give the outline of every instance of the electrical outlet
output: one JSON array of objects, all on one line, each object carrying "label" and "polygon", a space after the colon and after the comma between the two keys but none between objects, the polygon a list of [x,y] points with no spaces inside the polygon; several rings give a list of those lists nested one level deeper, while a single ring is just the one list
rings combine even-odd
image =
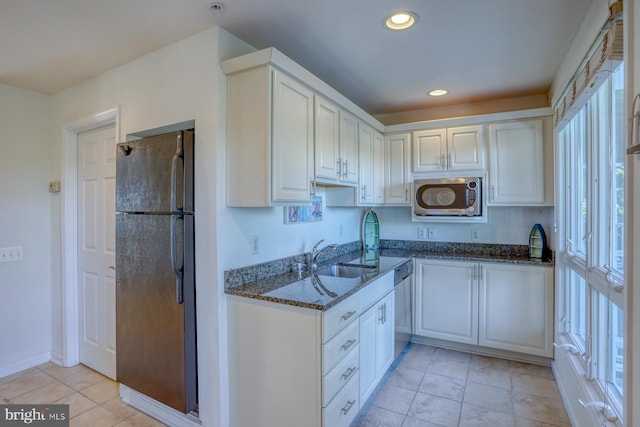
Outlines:
[{"label": "electrical outlet", "polygon": [[10,247],[0,248],[0,263],[10,262],[21,261],[23,256],[22,253],[22,249],[21,245],[16,247]]},{"label": "electrical outlet", "polygon": [[479,229],[474,229],[476,228],[472,229],[471,230],[471,241],[473,242],[477,242],[480,240],[479,233]]},{"label": "electrical outlet", "polygon": [[22,246],[17,246],[19,247],[15,247],[9,248],[9,255],[11,260],[14,261],[21,261],[22,259]]},{"label": "electrical outlet", "polygon": [[427,230],[427,239],[430,240],[435,240],[436,236],[436,231],[435,227],[428,227]]},{"label": "electrical outlet", "polygon": [[251,248],[252,254],[259,254],[260,250],[260,239],[258,235],[252,235],[251,238]]},{"label": "electrical outlet", "polygon": [[426,235],[426,228],[424,227],[418,227],[418,239],[421,240],[426,240],[427,236]]}]

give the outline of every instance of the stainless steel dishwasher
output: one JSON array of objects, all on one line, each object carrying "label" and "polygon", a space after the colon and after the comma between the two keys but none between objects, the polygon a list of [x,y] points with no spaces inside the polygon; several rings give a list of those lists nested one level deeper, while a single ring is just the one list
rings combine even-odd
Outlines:
[{"label": "stainless steel dishwasher", "polygon": [[413,333],[412,326],[412,288],[411,284],[412,282],[413,264],[412,259],[395,268],[394,276],[395,290],[395,339],[394,360],[400,354],[409,342]]}]

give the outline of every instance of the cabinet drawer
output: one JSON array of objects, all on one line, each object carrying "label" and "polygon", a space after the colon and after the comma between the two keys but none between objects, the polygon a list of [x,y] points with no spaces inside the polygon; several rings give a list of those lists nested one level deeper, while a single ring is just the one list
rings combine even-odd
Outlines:
[{"label": "cabinet drawer", "polygon": [[359,307],[360,313],[364,313],[366,311],[394,288],[393,278],[393,272],[392,270],[368,285],[359,292],[360,296],[359,297],[360,306]]},{"label": "cabinet drawer", "polygon": [[335,367],[337,363],[343,359],[347,354],[358,347],[359,343],[359,322],[358,321],[350,323],[351,324],[327,343],[323,345],[323,365],[322,374],[325,375]]},{"label": "cabinet drawer", "polygon": [[330,405],[322,409],[323,427],[348,427],[358,413],[360,408],[359,395],[359,374],[357,371],[342,389],[329,404]]},{"label": "cabinet drawer", "polygon": [[359,296],[360,292],[358,292],[329,310],[323,313],[323,317],[322,342],[325,343],[330,340],[340,331],[359,317],[360,313],[359,308]]},{"label": "cabinet drawer", "polygon": [[341,388],[358,372],[359,364],[359,349],[357,347],[341,360],[328,374],[323,377],[323,407],[327,406],[327,405]]}]

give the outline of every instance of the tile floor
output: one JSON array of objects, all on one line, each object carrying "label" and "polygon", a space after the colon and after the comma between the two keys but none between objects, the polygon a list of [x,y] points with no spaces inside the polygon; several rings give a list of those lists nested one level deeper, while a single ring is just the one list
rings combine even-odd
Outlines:
[{"label": "tile floor", "polygon": [[82,365],[65,368],[49,362],[33,368],[0,379],[0,403],[20,403],[39,404],[58,403],[70,405],[70,427],[109,427],[113,426],[124,427],[157,427],[165,425],[122,402],[119,396],[118,383]]},{"label": "tile floor", "polygon": [[571,426],[550,368],[415,344],[411,344],[392,366],[383,381],[359,416],[359,427],[428,427],[437,426],[522,427]]},{"label": "tile floor", "polygon": [[[355,424],[361,427],[431,427],[435,426],[524,427],[571,426],[550,368],[482,356],[416,344],[412,344],[394,364]],[[156,427],[165,425],[122,402],[119,397],[117,383],[82,365],[64,368],[49,362],[34,368],[0,379],[0,403],[66,403],[70,405],[70,427],[112,427]]]}]

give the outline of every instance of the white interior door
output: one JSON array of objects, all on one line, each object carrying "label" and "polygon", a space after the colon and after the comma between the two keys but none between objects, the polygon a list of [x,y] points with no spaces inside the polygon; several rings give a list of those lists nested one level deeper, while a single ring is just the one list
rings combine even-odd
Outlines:
[{"label": "white interior door", "polygon": [[78,259],[79,347],[80,362],[111,378],[116,379],[115,266],[115,176],[116,140],[115,125],[110,125],[78,134]]}]

